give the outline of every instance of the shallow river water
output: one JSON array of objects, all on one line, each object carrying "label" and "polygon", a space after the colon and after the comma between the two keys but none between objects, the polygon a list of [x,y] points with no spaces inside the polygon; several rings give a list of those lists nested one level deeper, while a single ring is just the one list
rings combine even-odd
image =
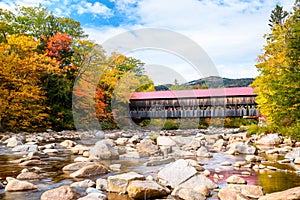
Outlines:
[{"label": "shallow river water", "polygon": [[[213,158],[205,158],[198,160],[202,163],[204,168],[211,171],[211,178],[212,180],[215,173],[215,169],[218,168],[221,170],[218,174],[224,177],[214,181],[222,188],[226,183],[226,178],[234,174],[240,174],[244,171],[250,172],[251,175],[243,176],[249,185],[258,185],[262,186],[265,192],[269,193],[277,191],[281,191],[293,187],[300,186],[300,175],[295,172],[289,165],[281,165],[273,163],[268,164],[283,170],[278,170],[274,171],[270,170],[256,171],[245,168],[241,168],[237,169],[232,166],[220,166],[225,160],[234,163],[237,161],[244,161],[245,156],[241,155],[237,156],[221,154],[222,153],[213,153]],[[71,152],[66,151],[50,157],[53,160],[46,160],[47,165],[40,165],[40,170],[38,173],[43,177],[40,179],[32,182],[37,185],[38,190],[21,192],[5,192],[4,189],[0,189],[0,199],[7,200],[38,200],[44,191],[64,185],[69,185],[75,181],[85,180],[83,179],[76,179],[70,178],[67,174],[62,171],[62,168],[73,161],[75,157]],[[12,152],[5,146],[0,146],[0,182],[5,182],[6,177],[16,177],[24,167],[17,164],[13,164],[8,161],[15,160],[21,158],[23,154]],[[158,170],[164,165],[150,167],[146,167],[144,164],[149,158],[142,158],[140,159],[129,159],[106,161],[106,164],[115,164],[117,163],[122,165],[120,173],[132,171],[146,175],[151,175],[156,177]],[[108,198],[112,200],[120,199],[125,200],[129,198],[126,196],[116,196],[116,194],[109,194]],[[102,176],[92,178],[94,181],[98,178],[116,174],[116,171]],[[27,168],[32,171],[32,167],[28,166]]]}]

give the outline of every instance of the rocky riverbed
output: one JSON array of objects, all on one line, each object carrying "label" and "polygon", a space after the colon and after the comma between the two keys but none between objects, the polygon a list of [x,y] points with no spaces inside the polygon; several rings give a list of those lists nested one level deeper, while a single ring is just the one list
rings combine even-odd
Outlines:
[{"label": "rocky riverbed", "polygon": [[71,200],[75,199],[86,200],[109,199],[113,200],[142,199],[184,199],[188,200],[215,199],[227,200],[236,199],[257,199],[261,200],[288,199],[300,199],[300,143],[281,136],[277,134],[261,135],[250,135],[237,129],[211,129],[206,130],[144,131],[134,130],[122,130],[81,132],[73,131],[34,133],[7,133],[0,135],[0,199],[8,200],[19,199],[33,200],[37,199],[48,200]]}]

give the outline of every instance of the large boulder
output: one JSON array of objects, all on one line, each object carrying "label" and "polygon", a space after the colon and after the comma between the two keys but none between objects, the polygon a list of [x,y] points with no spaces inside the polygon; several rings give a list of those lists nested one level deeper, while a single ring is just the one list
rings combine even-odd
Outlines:
[{"label": "large boulder", "polygon": [[39,148],[38,150],[38,145],[34,144],[26,144],[22,145],[18,145],[13,148],[12,151],[19,152],[38,152]]},{"label": "large boulder", "polygon": [[26,181],[22,181],[15,179],[9,179],[8,183],[5,188],[5,191],[12,192],[20,191],[33,190],[37,189],[37,185],[36,187],[35,185],[31,183]]},{"label": "large boulder", "polygon": [[186,181],[179,185],[178,186],[174,191],[179,188],[184,188],[191,189],[196,188],[202,186],[204,186],[208,188],[209,189],[214,189],[218,188],[218,185],[204,175],[203,174],[199,174],[192,177]]},{"label": "large boulder", "polygon": [[90,165],[84,166],[84,167],[70,174],[70,176],[76,178],[80,178],[96,176],[105,174],[109,171],[107,167],[101,164],[100,164],[94,163],[96,164]]},{"label": "large boulder", "polygon": [[170,190],[166,187],[164,187],[160,185],[154,181],[144,181],[136,180],[138,181],[134,181],[130,182],[127,188],[128,195],[130,198],[137,199],[145,199],[160,198],[165,196],[169,194],[170,192]]},{"label": "large boulder", "polygon": [[8,139],[5,141],[4,142],[7,146],[8,147],[16,147],[18,145],[22,145],[23,143],[21,139],[15,136],[12,136],[12,137]]},{"label": "large boulder", "polygon": [[283,139],[277,134],[266,134],[268,135],[264,136],[255,142],[256,144],[261,145],[271,146],[276,145],[280,145],[278,144],[282,143]]},{"label": "large boulder", "polygon": [[60,186],[62,187],[52,189],[47,191],[42,194],[41,199],[42,200],[55,200],[53,199],[62,200],[77,200],[80,196],[80,194],[78,193],[73,189],[69,186]]},{"label": "large boulder", "polygon": [[158,153],[159,149],[160,148],[156,145],[155,145],[153,141],[149,139],[143,139],[145,140],[141,140],[139,144],[137,144],[137,151],[140,153],[146,153],[152,155]]},{"label": "large boulder", "polygon": [[181,188],[178,190],[176,190],[176,193],[172,193],[172,196],[175,196],[181,198],[179,199],[190,200],[206,200],[206,197],[202,194],[196,190],[195,190],[191,188],[187,189],[189,188]]},{"label": "large boulder", "polygon": [[121,193],[125,194],[126,192],[127,187],[130,182],[134,180],[144,180],[145,178],[144,176],[139,174],[135,172],[129,172],[127,173],[111,176],[110,175],[107,179],[107,190],[110,192],[114,192]]},{"label": "large boulder", "polygon": [[280,200],[284,199],[293,200],[299,200],[300,198],[300,187],[296,187],[284,191],[271,193],[272,194],[268,194],[259,198],[259,200]]},{"label": "large boulder", "polygon": [[170,186],[173,188],[177,187],[177,186],[193,176],[197,173],[197,170],[189,164],[189,162],[185,160],[181,159],[167,165],[159,171],[157,177],[160,183],[165,186]]},{"label": "large boulder", "polygon": [[119,154],[117,150],[113,148],[110,142],[106,140],[101,140],[96,143],[95,146],[90,149],[90,158],[93,158],[106,160],[115,159],[119,159]]},{"label": "large boulder", "polygon": [[246,144],[242,142],[235,142],[228,145],[229,148],[228,153],[231,154],[255,154],[257,151],[257,149],[253,146]]},{"label": "large boulder", "polygon": [[158,136],[156,140],[157,141],[157,145],[160,146],[176,146],[176,142],[170,137],[166,136]]},{"label": "large boulder", "polygon": [[246,199],[257,199],[262,196],[265,195],[261,186],[250,185],[246,185],[232,184],[234,185],[229,185],[224,187],[219,191],[218,196],[220,199],[221,200],[227,200]]},{"label": "large boulder", "polygon": [[285,156],[285,158],[292,160],[296,159],[296,158],[300,157],[300,147],[296,148],[295,148],[290,152],[288,152]]}]

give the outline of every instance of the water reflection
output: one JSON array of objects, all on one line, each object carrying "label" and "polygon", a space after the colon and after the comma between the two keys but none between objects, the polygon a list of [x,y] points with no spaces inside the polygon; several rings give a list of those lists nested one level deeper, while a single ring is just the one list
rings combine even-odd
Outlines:
[{"label": "water reflection", "polygon": [[260,185],[265,189],[263,190],[267,193],[270,193],[278,191],[282,191],[290,188],[300,186],[300,176],[297,175],[297,174],[289,172],[281,172],[265,171],[267,172],[262,172],[258,174],[259,181]]}]

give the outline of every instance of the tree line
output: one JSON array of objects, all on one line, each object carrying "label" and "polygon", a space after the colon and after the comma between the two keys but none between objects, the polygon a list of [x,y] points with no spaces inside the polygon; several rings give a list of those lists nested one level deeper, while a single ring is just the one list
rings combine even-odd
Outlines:
[{"label": "tree line", "polygon": [[[140,60],[115,53],[107,55],[100,45],[88,39],[79,22],[67,17],[58,17],[46,8],[40,5],[35,7],[24,7],[16,6],[14,12],[0,9],[0,131],[42,131],[50,128],[54,130],[75,129],[72,110],[72,100],[85,98],[87,101],[80,101],[83,105],[75,105],[83,108],[93,106],[92,113],[87,113],[99,119],[104,127],[111,128],[116,128],[110,103],[113,97],[113,91],[121,77],[126,74],[131,76],[126,83],[128,86],[137,85],[142,87],[133,89],[143,91],[154,90],[153,83],[144,74],[143,64]],[[91,86],[91,74],[85,73],[86,68],[95,68],[102,75],[96,82],[95,94],[89,98],[84,91]],[[80,87],[74,85],[76,77],[86,76]],[[123,95],[119,101],[127,101]],[[90,104],[91,98],[95,103]],[[88,117],[83,115],[82,120]]]},{"label": "tree line", "polygon": [[258,58],[258,62],[256,66],[260,74],[254,81],[252,85],[258,95],[255,101],[258,103],[261,113],[265,115],[267,119],[267,130],[271,132],[279,132],[284,134],[293,136],[295,138],[300,138],[300,65],[300,1],[296,0],[291,12],[284,11],[283,7],[277,5],[272,12],[269,25],[270,27],[270,33],[266,34],[265,35],[266,44],[263,49],[263,53]]}]

